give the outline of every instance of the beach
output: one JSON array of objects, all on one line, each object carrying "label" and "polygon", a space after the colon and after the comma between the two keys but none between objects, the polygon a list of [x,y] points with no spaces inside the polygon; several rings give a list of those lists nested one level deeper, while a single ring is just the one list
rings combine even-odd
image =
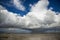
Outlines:
[{"label": "beach", "polygon": [[0,40],[60,40],[60,35],[58,34],[0,34]]}]

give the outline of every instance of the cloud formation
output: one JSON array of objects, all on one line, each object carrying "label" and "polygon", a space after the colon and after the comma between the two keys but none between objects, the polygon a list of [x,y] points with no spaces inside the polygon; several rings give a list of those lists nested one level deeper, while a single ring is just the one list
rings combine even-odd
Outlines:
[{"label": "cloud formation", "polygon": [[[48,0],[41,0],[39,1],[35,4],[31,6],[31,8],[30,12],[26,13],[28,14],[22,17],[16,13],[10,12],[6,9],[0,5],[0,26],[3,27],[7,27],[5,26],[10,27],[12,27],[10,26],[15,27],[29,28],[45,28],[56,27],[60,26],[60,14],[56,15],[57,12],[52,11],[52,9],[48,9],[47,7],[49,4]],[[6,10],[1,10],[4,9]]]},{"label": "cloud formation", "polygon": [[25,9],[25,7],[23,6],[21,1],[19,0],[11,0],[11,1],[18,10],[20,10],[24,11]]}]

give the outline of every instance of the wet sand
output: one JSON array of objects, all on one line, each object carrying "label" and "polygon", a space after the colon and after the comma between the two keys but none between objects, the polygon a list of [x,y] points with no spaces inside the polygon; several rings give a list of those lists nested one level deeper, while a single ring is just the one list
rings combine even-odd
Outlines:
[{"label": "wet sand", "polygon": [[60,34],[0,34],[0,40],[60,40]]}]

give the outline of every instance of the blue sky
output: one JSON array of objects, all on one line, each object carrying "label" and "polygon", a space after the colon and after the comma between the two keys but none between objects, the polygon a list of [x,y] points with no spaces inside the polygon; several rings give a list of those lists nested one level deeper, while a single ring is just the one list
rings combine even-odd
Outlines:
[{"label": "blue sky", "polygon": [[[24,11],[16,9],[12,4],[12,3],[9,2],[12,0],[0,0],[0,5],[4,6],[7,10],[15,13],[21,14],[21,16],[25,15],[29,12],[31,7],[28,5],[32,4],[33,5],[39,1],[40,0],[19,0],[22,1],[23,4],[22,4],[26,9]],[[53,9],[51,10],[58,12],[60,12],[60,0],[49,0],[49,4],[48,8],[52,7]]]}]

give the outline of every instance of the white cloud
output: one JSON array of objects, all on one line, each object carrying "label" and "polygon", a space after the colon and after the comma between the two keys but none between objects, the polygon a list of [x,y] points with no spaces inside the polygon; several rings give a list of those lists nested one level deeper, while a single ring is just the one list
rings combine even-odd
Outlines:
[{"label": "white cloud", "polygon": [[24,11],[25,9],[25,7],[23,6],[21,1],[19,0],[11,0],[11,1],[18,10],[20,10]]},{"label": "white cloud", "polygon": [[0,9],[4,9],[3,8],[6,10],[1,10],[0,15],[0,20],[1,18],[0,22],[0,26],[6,25],[16,27],[30,28],[45,28],[56,27],[60,26],[60,14],[56,15],[57,12],[52,11],[52,9],[47,9],[47,7],[49,4],[48,0],[40,0],[42,1],[38,1],[38,3],[32,6],[31,5],[31,9],[29,13],[25,16],[21,17],[22,16],[18,16],[18,14],[11,12],[8,11],[3,7],[1,5]]},{"label": "white cloud", "polygon": [[0,10],[5,10],[5,8],[4,8],[1,6],[0,5]]},{"label": "white cloud", "polygon": [[[58,22],[60,22],[60,21],[58,21],[60,19],[60,17],[57,18],[56,16],[58,16],[58,15],[56,15],[56,12],[52,11],[51,7],[50,9],[47,9],[47,7],[49,4],[48,0],[41,0],[41,1],[38,1],[38,3],[32,6],[31,11],[27,14],[25,19],[27,19],[27,22],[26,23],[28,23],[28,28],[49,28],[49,27],[56,27],[56,26],[60,26]],[[57,19],[57,21],[55,21]],[[56,25],[54,25],[55,23]],[[60,15],[60,14],[59,15]],[[57,21],[58,21],[58,22]]]},{"label": "white cloud", "polygon": [[[9,25],[7,24],[11,25],[15,25],[17,22],[17,17],[21,17],[17,15],[19,14],[17,14],[12,12],[10,12],[0,5],[1,6],[0,9],[1,7],[0,14],[0,27],[1,25],[5,26],[3,25]],[[4,8],[6,10],[1,10]]]}]

